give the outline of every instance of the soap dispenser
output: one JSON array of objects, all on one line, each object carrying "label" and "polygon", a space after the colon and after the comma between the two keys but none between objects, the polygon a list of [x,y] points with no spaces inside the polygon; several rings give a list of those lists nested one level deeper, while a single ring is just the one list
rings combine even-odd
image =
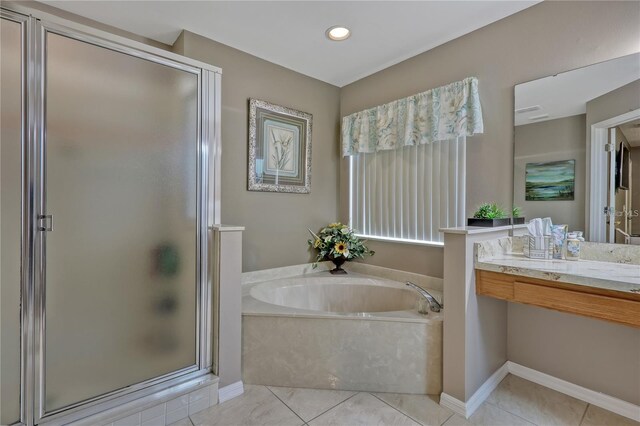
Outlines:
[{"label": "soap dispenser", "polygon": [[570,232],[567,237],[566,248],[566,260],[579,260],[580,256],[580,244],[581,242],[578,233],[574,232]]}]

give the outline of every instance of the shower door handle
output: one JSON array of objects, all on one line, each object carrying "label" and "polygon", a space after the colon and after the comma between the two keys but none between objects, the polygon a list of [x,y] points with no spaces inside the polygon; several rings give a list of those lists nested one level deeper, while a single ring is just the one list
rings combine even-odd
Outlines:
[{"label": "shower door handle", "polygon": [[52,215],[41,215],[37,218],[39,219],[39,223],[38,230],[40,231],[51,232],[53,229],[53,222]]}]

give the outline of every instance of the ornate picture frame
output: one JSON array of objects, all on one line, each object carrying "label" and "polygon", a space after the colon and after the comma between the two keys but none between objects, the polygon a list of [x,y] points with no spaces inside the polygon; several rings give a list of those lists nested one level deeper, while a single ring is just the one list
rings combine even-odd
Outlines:
[{"label": "ornate picture frame", "polygon": [[270,103],[262,100],[249,99],[249,147],[248,170],[248,191],[257,191],[293,193],[310,194],[311,180],[311,151],[312,115],[308,113]]}]

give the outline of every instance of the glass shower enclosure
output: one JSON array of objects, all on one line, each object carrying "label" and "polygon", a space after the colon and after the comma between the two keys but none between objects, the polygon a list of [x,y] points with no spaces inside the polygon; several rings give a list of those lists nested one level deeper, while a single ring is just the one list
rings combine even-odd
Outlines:
[{"label": "glass shower enclosure", "polygon": [[3,8],[1,18],[2,43],[1,106],[1,238],[2,354],[0,425],[18,421],[33,425],[50,419],[73,420],[199,375],[212,372],[211,324],[212,308],[208,265],[208,227],[218,221],[216,158],[219,154],[219,101],[220,70],[216,68],[82,27],[30,16]]}]

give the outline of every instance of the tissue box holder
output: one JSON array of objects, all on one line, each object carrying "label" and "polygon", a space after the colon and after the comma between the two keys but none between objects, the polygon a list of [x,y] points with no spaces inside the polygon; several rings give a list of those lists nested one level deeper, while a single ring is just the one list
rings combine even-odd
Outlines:
[{"label": "tissue box holder", "polygon": [[523,254],[528,258],[548,260],[548,259],[552,259],[552,240],[551,236],[536,237],[529,235],[524,236]]}]

